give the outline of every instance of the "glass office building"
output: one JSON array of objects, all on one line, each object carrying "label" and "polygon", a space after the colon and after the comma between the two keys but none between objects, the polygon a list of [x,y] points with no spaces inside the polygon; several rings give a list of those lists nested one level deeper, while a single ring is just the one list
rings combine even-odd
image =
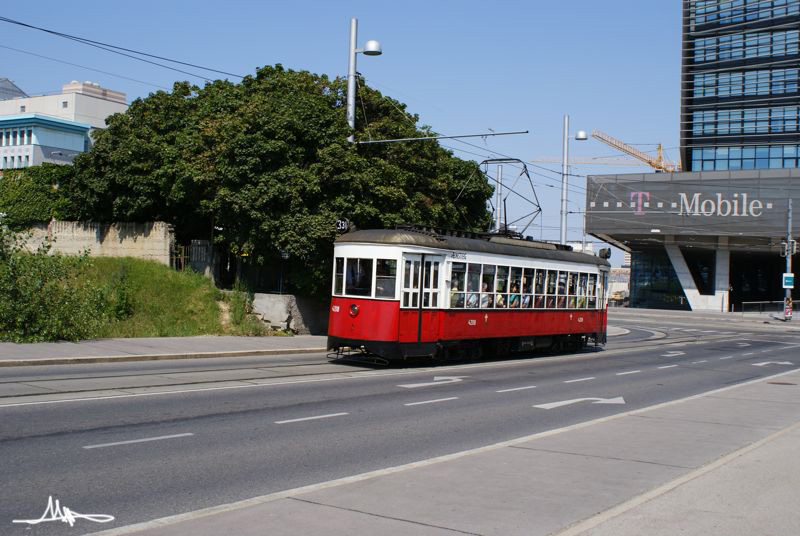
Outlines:
[{"label": "glass office building", "polygon": [[800,0],[683,0],[683,45],[681,95],[681,157],[684,171],[751,170],[755,169],[798,168],[800,148]]}]

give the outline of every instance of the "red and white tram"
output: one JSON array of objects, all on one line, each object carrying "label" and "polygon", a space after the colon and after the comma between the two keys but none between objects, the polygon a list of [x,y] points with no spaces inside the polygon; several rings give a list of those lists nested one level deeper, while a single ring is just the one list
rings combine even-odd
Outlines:
[{"label": "red and white tram", "polygon": [[449,234],[426,230],[360,230],[339,236],[335,242],[333,284],[327,347],[340,353],[343,349],[362,349],[387,360],[415,357],[475,357],[548,348],[582,347],[591,341],[602,344],[606,339],[606,293],[609,269],[608,254],[597,256],[574,252],[563,246],[495,235],[465,233]]}]

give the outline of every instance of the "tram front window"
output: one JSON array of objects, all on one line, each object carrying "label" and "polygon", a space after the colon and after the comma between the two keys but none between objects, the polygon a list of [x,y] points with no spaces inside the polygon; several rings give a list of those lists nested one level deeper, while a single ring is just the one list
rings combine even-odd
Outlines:
[{"label": "tram front window", "polygon": [[359,296],[371,296],[372,290],[372,279],[373,259],[348,258],[346,264],[346,279],[345,294]]}]

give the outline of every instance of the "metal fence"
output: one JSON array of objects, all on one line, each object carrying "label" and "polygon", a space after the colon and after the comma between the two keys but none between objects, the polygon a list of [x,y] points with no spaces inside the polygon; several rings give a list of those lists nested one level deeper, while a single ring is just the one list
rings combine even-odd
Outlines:
[{"label": "metal fence", "polygon": [[784,301],[755,301],[753,302],[742,302],[741,308],[742,315],[749,314],[783,313]]}]

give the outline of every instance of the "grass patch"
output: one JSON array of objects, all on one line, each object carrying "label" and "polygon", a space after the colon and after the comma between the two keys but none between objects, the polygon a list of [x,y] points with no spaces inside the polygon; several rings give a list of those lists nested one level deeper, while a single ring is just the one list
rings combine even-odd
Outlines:
[{"label": "grass patch", "polygon": [[101,329],[100,337],[151,337],[215,335],[224,333],[220,318],[220,311],[217,301],[223,297],[209,279],[190,271],[177,272],[164,265],[152,261],[130,258],[93,258],[85,276],[111,289],[110,299],[119,319],[108,324]]}]

